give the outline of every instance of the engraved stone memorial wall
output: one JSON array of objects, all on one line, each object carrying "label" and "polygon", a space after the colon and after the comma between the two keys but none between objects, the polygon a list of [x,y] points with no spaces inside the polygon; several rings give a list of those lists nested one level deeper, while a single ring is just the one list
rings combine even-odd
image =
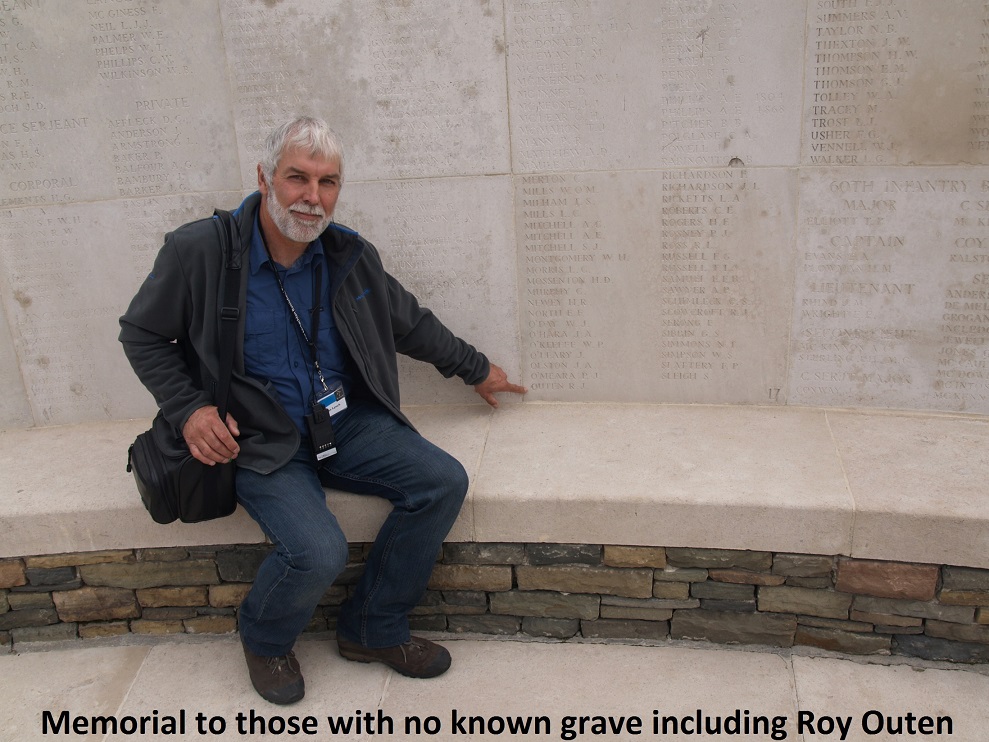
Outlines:
[{"label": "engraved stone memorial wall", "polygon": [[[259,142],[272,127],[296,111],[326,117],[347,142],[346,181],[337,217],[376,243],[388,268],[455,330],[530,387],[529,401],[767,404],[913,409],[989,414],[989,2],[982,0],[503,0],[372,2],[349,0],[85,0],[0,0],[0,429],[151,415],[154,401],[133,376],[116,340],[118,318],[148,270],[166,232],[219,206],[230,209],[255,188]],[[474,402],[472,391],[417,363],[402,361],[405,403]]]}]

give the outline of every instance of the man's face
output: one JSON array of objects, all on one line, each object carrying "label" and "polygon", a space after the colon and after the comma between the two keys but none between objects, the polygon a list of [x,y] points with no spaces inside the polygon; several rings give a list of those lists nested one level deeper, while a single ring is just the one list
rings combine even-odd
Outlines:
[{"label": "man's face", "polygon": [[267,183],[259,165],[258,171],[259,189],[262,195],[263,204],[275,225],[284,237],[295,243],[308,244],[314,240],[324,231],[331,221],[342,184],[339,162],[333,159],[314,158],[305,152],[292,148],[284,151],[271,179],[271,183]]}]

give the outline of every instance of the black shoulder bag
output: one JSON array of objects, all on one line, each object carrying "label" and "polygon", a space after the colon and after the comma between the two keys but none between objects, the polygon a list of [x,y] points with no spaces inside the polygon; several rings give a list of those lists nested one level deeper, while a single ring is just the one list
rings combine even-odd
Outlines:
[{"label": "black shoulder bag", "polygon": [[[236,462],[207,466],[194,458],[180,434],[167,422],[159,410],[149,430],[139,435],[128,451],[127,472],[133,472],[143,503],[155,522],[166,524],[178,520],[187,524],[224,517],[233,513],[237,505],[235,485]],[[226,417],[239,308],[241,259],[237,248],[240,243],[236,222],[227,211],[215,210],[213,220],[218,232],[225,263],[225,277],[221,318],[219,372],[214,401],[217,406],[220,419],[225,421]]]}]

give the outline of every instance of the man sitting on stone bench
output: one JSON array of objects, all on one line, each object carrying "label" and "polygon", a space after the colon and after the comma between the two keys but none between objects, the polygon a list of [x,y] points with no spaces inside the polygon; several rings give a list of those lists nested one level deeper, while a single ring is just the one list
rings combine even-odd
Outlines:
[{"label": "man sitting on stone bench", "polygon": [[[258,192],[248,197],[233,214],[240,228],[246,310],[241,312],[227,419],[221,421],[208,390],[217,373],[223,259],[215,226],[206,218],[169,233],[150,273],[121,319],[120,340],[137,375],[154,396],[167,420],[183,435],[194,457],[210,465],[237,459],[237,499],[276,546],[261,566],[238,615],[241,638],[253,686],[264,699],[277,704],[295,703],[304,696],[304,680],[292,649],[324,593],[348,562],[347,540],[325,501],[323,485],[388,499],[394,507],[380,530],[352,596],[342,605],[337,628],[338,653],[349,660],[383,663],[410,677],[434,677],[449,669],[450,653],[437,644],[410,635],[407,614],[421,599],[441,543],[457,517],[469,484],[461,463],[420,436],[400,410],[396,352],[433,364],[445,377],[458,376],[495,408],[495,393],[527,391],[509,382],[504,371],[452,332],[384,269],[375,247],[354,232],[331,221],[343,181],[342,144],[323,121],[302,116],[279,127],[269,136],[258,170]],[[317,461],[312,440],[323,437],[324,425],[330,425],[338,452]]]}]

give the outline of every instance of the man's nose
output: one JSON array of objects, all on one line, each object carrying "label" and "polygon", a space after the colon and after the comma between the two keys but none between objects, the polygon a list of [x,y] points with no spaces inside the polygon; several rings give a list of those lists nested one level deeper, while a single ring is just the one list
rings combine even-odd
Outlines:
[{"label": "man's nose", "polygon": [[318,181],[311,180],[306,183],[303,192],[303,197],[307,204],[314,204],[318,203],[319,197],[319,186]]}]

